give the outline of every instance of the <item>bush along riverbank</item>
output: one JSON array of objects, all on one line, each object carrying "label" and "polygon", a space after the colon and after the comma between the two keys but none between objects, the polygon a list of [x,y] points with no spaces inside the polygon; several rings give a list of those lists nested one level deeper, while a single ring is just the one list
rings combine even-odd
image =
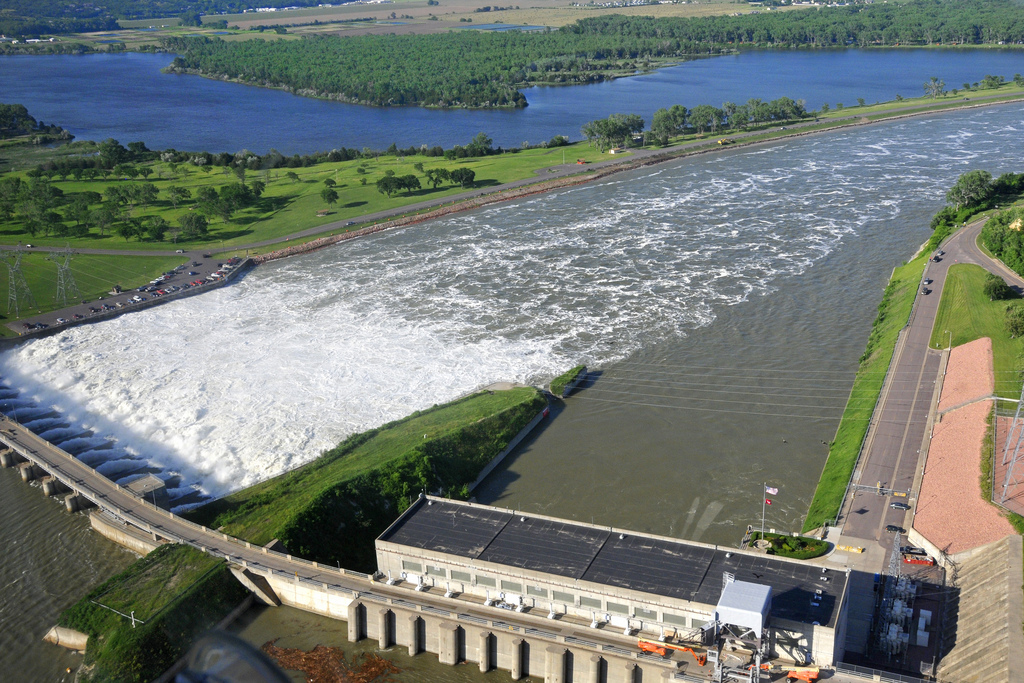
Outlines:
[{"label": "bush along riverbank", "polygon": [[375,567],[374,540],[424,490],[463,499],[478,473],[548,404],[539,390],[530,387],[501,391],[485,391],[413,414],[407,418],[352,436],[307,465],[205,505],[187,515],[194,521],[260,545],[276,539],[284,543],[289,553],[328,564],[341,563],[350,568],[373,572]]},{"label": "bush along riverbank", "polygon": [[552,395],[563,398],[571,391],[582,378],[586,375],[587,369],[585,365],[577,365],[565,373],[552,380],[549,388]]},{"label": "bush along riverbank", "polygon": [[212,557],[188,546],[164,545],[91,591],[77,603],[62,613],[58,625],[89,635],[81,681],[93,682],[142,683],[154,680],[185,654],[194,639],[211,628],[243,600],[249,592],[232,575],[224,560]]}]

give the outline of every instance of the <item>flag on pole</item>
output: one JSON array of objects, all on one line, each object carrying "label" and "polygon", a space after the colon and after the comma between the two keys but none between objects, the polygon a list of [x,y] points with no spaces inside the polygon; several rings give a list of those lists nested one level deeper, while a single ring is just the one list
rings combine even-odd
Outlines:
[{"label": "flag on pole", "polygon": [[778,489],[779,488],[766,486],[765,489],[766,494],[773,495],[777,495],[778,493]]},{"label": "flag on pole", "polygon": [[769,499],[765,499],[765,503],[768,505],[771,505],[772,503],[773,502]]}]

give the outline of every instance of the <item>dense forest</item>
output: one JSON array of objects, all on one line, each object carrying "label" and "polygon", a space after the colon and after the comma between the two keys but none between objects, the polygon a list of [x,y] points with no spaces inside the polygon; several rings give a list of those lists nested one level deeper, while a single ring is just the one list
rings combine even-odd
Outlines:
[{"label": "dense forest", "polygon": [[520,88],[539,83],[582,83],[599,81],[653,67],[655,61],[717,54],[742,47],[826,47],[895,45],[1024,43],[1024,12],[1013,0],[920,0],[912,3],[822,8],[796,12],[698,18],[661,18],[609,15],[582,20],[559,30],[539,33],[459,31],[445,34],[337,37],[320,36],[294,41],[227,41],[196,38],[166,40],[165,47],[180,54],[171,70],[234,78],[251,84],[286,87],[296,93],[380,106],[420,105],[424,106],[513,107],[526,106]]}]

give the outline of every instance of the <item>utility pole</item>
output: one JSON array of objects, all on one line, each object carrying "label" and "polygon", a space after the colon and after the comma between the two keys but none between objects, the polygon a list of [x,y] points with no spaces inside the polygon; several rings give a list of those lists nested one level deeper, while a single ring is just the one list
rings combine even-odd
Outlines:
[{"label": "utility pole", "polygon": [[52,254],[45,257],[56,264],[58,268],[57,281],[57,291],[55,298],[64,306],[68,306],[68,298],[69,294],[75,301],[81,297],[70,268],[70,263],[74,253],[68,244],[63,251],[58,254]]},{"label": "utility pole", "polygon": [[14,254],[8,253],[6,259],[9,272],[9,291],[7,311],[9,316],[12,312],[15,318],[20,317],[20,303],[24,299],[26,303],[32,307],[37,307],[34,299],[21,271],[22,252],[15,252]]}]

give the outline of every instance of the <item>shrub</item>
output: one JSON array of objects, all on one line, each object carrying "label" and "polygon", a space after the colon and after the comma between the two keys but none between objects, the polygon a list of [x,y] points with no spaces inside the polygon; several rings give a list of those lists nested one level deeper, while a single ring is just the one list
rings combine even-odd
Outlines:
[{"label": "shrub", "polygon": [[990,272],[986,278],[983,288],[984,293],[992,301],[1017,298],[1016,292],[1000,277]]}]

